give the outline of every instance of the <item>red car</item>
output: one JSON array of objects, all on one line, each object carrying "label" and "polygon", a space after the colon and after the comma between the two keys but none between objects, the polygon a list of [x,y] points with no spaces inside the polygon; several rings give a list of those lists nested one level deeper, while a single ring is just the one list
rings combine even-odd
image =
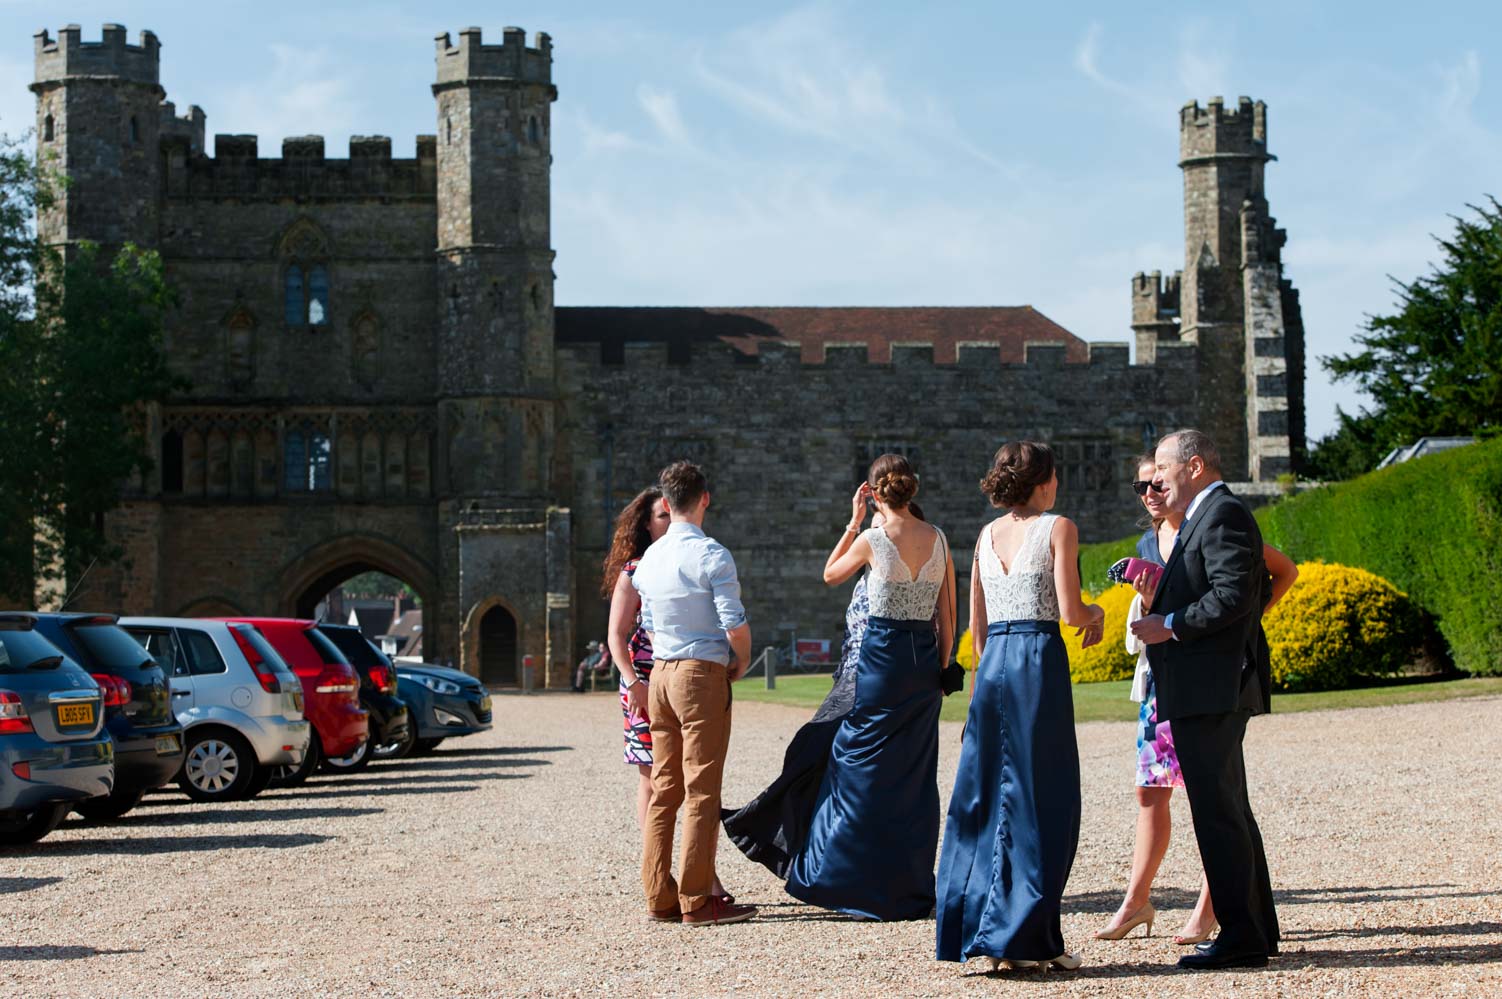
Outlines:
[{"label": "red car", "polygon": [[359,704],[359,675],[341,651],[325,636],[318,631],[313,620],[278,618],[235,618],[226,620],[248,624],[256,628],[276,650],[302,682],[305,701],[305,715],[313,729],[307,751],[299,765],[280,767],[273,785],[290,786],[304,783],[324,756],[348,757],[368,739],[368,713]]}]

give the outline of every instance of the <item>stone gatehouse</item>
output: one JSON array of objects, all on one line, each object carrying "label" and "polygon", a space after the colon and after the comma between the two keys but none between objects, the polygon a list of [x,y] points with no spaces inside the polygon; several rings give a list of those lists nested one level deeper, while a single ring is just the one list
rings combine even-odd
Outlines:
[{"label": "stone gatehouse", "polygon": [[1227,450],[1228,476],[1261,489],[1298,463],[1303,440],[1303,337],[1297,295],[1281,272],[1279,231],[1263,194],[1267,116],[1262,103],[1187,105],[1180,112],[1186,266],[1170,276],[1137,274],[1130,284],[1136,364],[1126,342],[1086,343],[1032,308],[555,308],[550,233],[551,39],[509,27],[493,45],[475,28],[436,37],[435,134],[418,136],[415,159],[394,159],[386,136],[352,137],[346,158],[329,158],[321,136],[285,139],[279,156],[263,156],[255,135],[218,134],[208,155],[205,112],[194,105],[180,116],[159,84],[159,40],[149,31],[131,45],[122,26],[105,25],[101,41],[85,41],[77,25],[35,36],[38,153],[70,179],[61,199],[39,224],[53,244],[133,242],[160,251],[182,300],[166,331],[171,362],[193,387],[148,415],[156,467],[109,520],[127,559],[88,578],[80,603],[128,613],[307,613],[328,588],[371,568],[407,581],[424,601],[426,652],[499,684],[520,682],[520,656],[536,657],[538,683],[560,687],[585,640],[604,636],[599,567],[615,512],[669,460],[687,455],[708,466],[714,497],[709,529],[736,552],[757,646],[799,635],[838,638],[846,593],[823,588],[819,571],[848,514],[848,497],[867,461],[887,449],[908,453],[919,469],[928,516],[947,528],[960,563],[989,511],[975,486],[1000,441],[1025,435],[1052,441],[1062,457],[1061,511],[1077,518],[1088,540],[1119,536],[1134,522],[1130,459],[1158,434],[1183,423],[1207,428]]}]

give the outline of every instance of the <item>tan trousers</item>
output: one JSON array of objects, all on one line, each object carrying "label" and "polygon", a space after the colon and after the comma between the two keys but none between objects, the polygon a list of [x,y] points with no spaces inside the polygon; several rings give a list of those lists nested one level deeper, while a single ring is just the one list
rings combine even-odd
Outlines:
[{"label": "tan trousers", "polygon": [[[642,881],[650,910],[691,912],[708,902],[714,875],[714,863],[719,834],[722,777],[731,729],[731,690],[726,665],[693,659],[654,661],[648,693],[653,758],[652,795],[643,832]],[[675,882],[670,868],[676,818],[681,805],[684,809],[684,835],[680,863],[680,880]]]}]

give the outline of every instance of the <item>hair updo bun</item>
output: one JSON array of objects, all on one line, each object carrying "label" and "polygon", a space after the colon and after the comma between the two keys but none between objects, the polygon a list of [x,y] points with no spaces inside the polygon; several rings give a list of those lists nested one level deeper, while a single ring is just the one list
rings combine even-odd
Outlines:
[{"label": "hair updo bun", "polygon": [[870,466],[868,480],[876,500],[890,509],[900,509],[907,506],[918,491],[918,480],[906,458],[899,454],[882,454]]},{"label": "hair updo bun", "polygon": [[1045,444],[1029,441],[1007,442],[996,452],[991,469],[980,482],[980,488],[994,507],[1007,508],[1021,506],[1028,502],[1036,488],[1047,483],[1054,474],[1055,464],[1051,449]]}]

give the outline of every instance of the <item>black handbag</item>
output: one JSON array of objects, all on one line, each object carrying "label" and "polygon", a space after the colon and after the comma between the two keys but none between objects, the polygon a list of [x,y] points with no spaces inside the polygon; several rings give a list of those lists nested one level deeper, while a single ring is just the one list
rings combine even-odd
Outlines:
[{"label": "black handbag", "polygon": [[944,696],[963,690],[965,679],[965,668],[957,661],[952,661],[941,671],[940,684]]}]

